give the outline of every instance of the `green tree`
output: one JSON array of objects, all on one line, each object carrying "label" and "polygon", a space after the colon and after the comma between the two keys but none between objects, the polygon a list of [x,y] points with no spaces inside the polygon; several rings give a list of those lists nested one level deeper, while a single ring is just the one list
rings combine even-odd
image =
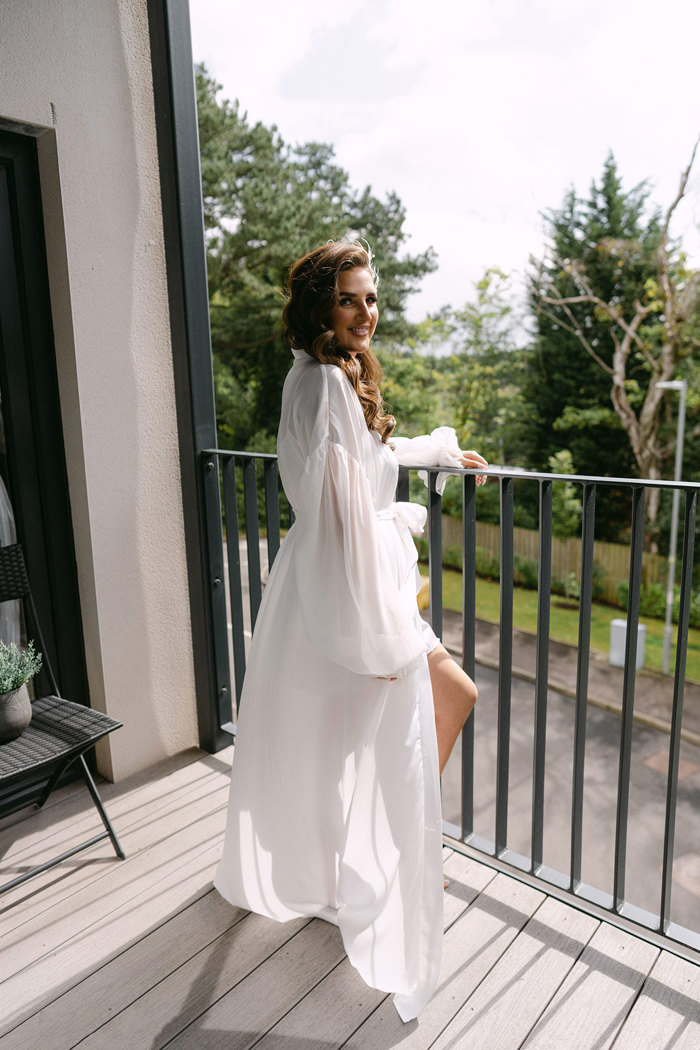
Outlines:
[{"label": "green tree", "polygon": [[[563,447],[570,449],[577,472],[587,474],[631,473],[633,463],[627,439],[611,404],[609,371],[615,347],[609,327],[590,305],[579,304],[573,325],[562,309],[553,309],[542,301],[548,290],[566,296],[579,290],[566,266],[574,260],[584,267],[605,296],[632,305],[639,289],[653,273],[653,256],[658,240],[658,216],[644,222],[648,190],[644,184],[624,193],[613,155],[608,156],[599,185],[593,182],[588,199],[580,199],[572,188],[567,194],[561,208],[546,215],[549,232],[548,256],[538,265],[532,284],[532,302],[537,332],[530,359],[524,398],[532,410],[525,426],[529,449],[529,466],[545,470],[550,457]],[[640,246],[634,270],[620,266],[612,248],[615,243]],[[581,344],[576,330],[586,332],[597,360]]]},{"label": "green tree", "polygon": [[522,396],[526,359],[522,346],[526,335],[521,314],[515,306],[511,277],[496,269],[487,269],[481,279],[475,283],[475,296],[452,314],[454,355],[448,361],[455,423],[460,442],[465,447],[476,447],[489,461],[514,465],[521,461],[520,422],[526,409]]},{"label": "green tree", "polygon": [[[556,480],[552,485],[552,534],[560,539],[579,534],[582,509],[581,495],[574,484]],[[567,448],[549,457],[549,470],[555,474],[574,474],[572,455]]]},{"label": "green tree", "polygon": [[196,78],[213,349],[217,368],[218,411],[222,443],[249,441],[254,432],[275,431],[279,415],[282,385],[292,359],[281,335],[282,288],[291,261],[330,238],[362,237],[371,243],[380,275],[382,330],[386,338],[401,339],[413,331],[404,314],[407,297],[416,290],[422,277],[436,267],[432,249],[417,255],[403,254],[405,210],[395,193],[380,201],[368,187],[359,193],[350,185],[347,173],[335,163],[332,147],[318,142],[289,147],[274,128],[250,122],[237,103],[219,99],[220,86],[199,66]]},{"label": "green tree", "polygon": [[[550,215],[550,251],[532,283],[538,333],[528,394],[538,408],[531,425],[536,434],[533,451],[540,454],[552,443],[547,431],[557,433],[571,449],[578,472],[606,474],[636,473],[654,479],[661,478],[664,459],[663,422],[663,394],[655,383],[672,377],[682,363],[700,347],[700,274],[689,270],[679,246],[670,240],[669,227],[674,211],[685,194],[695,149],[675,198],[662,217],[657,210],[645,218],[648,192],[644,184],[624,194],[612,154],[606,162],[600,186],[593,185],[588,201],[579,201],[571,190],[561,211]],[[652,489],[647,508],[654,542],[659,490]]]},{"label": "green tree", "polygon": [[379,345],[376,351],[384,372],[382,391],[387,409],[397,420],[396,435],[411,436],[427,433],[439,425],[452,425],[452,414],[447,395],[447,383],[438,358],[412,350],[403,350],[399,347],[386,347]]}]

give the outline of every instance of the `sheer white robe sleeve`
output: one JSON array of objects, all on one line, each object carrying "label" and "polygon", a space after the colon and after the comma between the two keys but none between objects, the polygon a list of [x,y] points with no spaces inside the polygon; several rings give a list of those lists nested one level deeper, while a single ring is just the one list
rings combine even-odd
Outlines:
[{"label": "sheer white robe sleeve", "polygon": [[[429,434],[411,438],[392,436],[390,440],[400,465],[416,467],[436,467],[440,466],[461,467],[461,452],[454,427],[439,427]],[[442,494],[449,475],[442,473],[437,475],[436,484],[437,491]],[[428,484],[428,475],[421,470],[418,475]]]},{"label": "sheer white robe sleeve", "polygon": [[316,440],[325,429],[321,442],[309,453],[295,499],[295,542],[299,547],[298,593],[305,629],[311,644],[330,660],[356,673],[382,677],[402,677],[411,672],[430,647],[416,622],[415,596],[408,602],[395,568],[384,554],[378,530],[387,524],[379,522],[364,461],[369,435],[355,393],[339,370],[327,365],[334,370],[323,377],[325,381],[319,393],[318,414],[311,429]]}]

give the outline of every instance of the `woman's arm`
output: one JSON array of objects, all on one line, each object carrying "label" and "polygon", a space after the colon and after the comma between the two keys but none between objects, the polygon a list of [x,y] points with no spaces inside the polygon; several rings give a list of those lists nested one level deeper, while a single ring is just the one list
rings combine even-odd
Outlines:
[{"label": "woman's arm", "polygon": [[[300,610],[309,641],[328,659],[356,673],[389,678],[408,674],[430,646],[417,625],[413,607],[400,592],[395,572],[382,555],[377,530],[385,526],[378,521],[364,462],[367,445],[366,423],[355,394],[340,371],[324,365],[324,374],[315,373],[314,380],[324,379],[315,399],[320,423],[312,428],[316,437],[326,430],[322,442],[309,451],[295,504],[295,535],[297,578]],[[322,428],[321,416],[327,421]]]},{"label": "woman's arm", "polygon": [[[437,467],[441,466],[472,469],[487,468],[489,463],[474,450],[464,451],[459,448],[455,430],[449,427],[441,427],[434,430],[428,435],[422,435],[414,438],[398,437],[393,436],[390,440],[400,465],[416,467]],[[442,494],[448,474],[439,474],[436,485],[438,492]],[[483,484],[486,480],[483,475],[478,475],[476,484]],[[420,475],[427,484],[427,476],[422,471]]]}]

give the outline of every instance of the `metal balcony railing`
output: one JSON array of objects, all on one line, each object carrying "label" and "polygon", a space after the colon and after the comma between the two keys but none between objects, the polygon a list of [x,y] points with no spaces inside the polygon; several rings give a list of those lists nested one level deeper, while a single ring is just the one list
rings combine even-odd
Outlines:
[{"label": "metal balcony railing", "polygon": [[[696,962],[700,945],[700,908],[691,927],[672,921],[671,904],[682,722],[696,519],[699,484],[535,473],[500,469],[486,472],[500,488],[500,626],[497,693],[495,816],[492,839],[475,830],[475,728],[480,705],[464,727],[461,745],[461,823],[444,828],[452,846],[475,851],[488,863],[502,867],[551,894],[633,930]],[[651,488],[680,491],[685,502],[672,714],[668,743],[668,767],[665,784],[663,846],[660,857],[648,861],[662,867],[657,911],[634,906],[626,897],[633,722],[646,491]],[[611,489],[627,491],[630,501],[630,543],[626,645],[619,730],[612,893],[583,881],[584,815],[589,666],[594,573],[596,495]],[[264,508],[268,568],[280,547],[279,488],[276,455],[208,450],[201,454],[205,478],[215,656],[219,689],[219,724],[226,732],[235,733],[230,684],[232,665],[238,702],[245,670],[246,628],[253,629],[262,595],[259,502]],[[582,500],[580,585],[569,825],[568,872],[547,866],[544,849],[547,743],[553,487],[561,482],[580,487]],[[530,812],[530,849],[527,855],[510,846],[509,811],[513,666],[514,528],[515,489],[523,485],[538,487],[539,537],[536,657]],[[462,666],[476,681],[476,576],[474,559],[478,492],[475,472],[442,469],[429,470],[427,539],[429,548],[430,624],[440,637],[443,628],[441,498],[434,485],[439,471],[461,476],[462,482],[462,540],[464,553],[462,579]],[[409,468],[400,468],[397,499],[409,499]],[[248,608],[244,611],[244,591],[248,592]],[[247,555],[247,581],[242,570]],[[700,826],[696,838],[700,853]]]}]

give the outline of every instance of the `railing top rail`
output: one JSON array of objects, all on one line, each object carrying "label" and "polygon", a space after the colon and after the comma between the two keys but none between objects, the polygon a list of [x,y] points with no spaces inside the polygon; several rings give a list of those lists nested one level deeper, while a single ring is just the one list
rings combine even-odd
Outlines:
[{"label": "railing top rail", "polygon": [[563,481],[576,484],[595,484],[619,487],[624,486],[635,488],[681,489],[685,491],[700,491],[700,482],[645,479],[567,474],[554,474],[510,468],[469,469],[444,467],[412,467],[408,469],[424,470],[428,469],[430,474],[447,473],[458,475],[470,474],[521,479],[552,481]]},{"label": "railing top rail", "polygon": [[[690,492],[695,491],[700,492],[700,482],[664,480],[660,479],[642,479],[566,474],[555,474],[530,471],[518,468],[494,467],[487,469],[469,469],[444,466],[427,468],[419,465],[412,466],[407,465],[410,470],[427,470],[429,474],[447,473],[458,476],[467,475],[485,475],[491,477],[501,477],[545,481],[561,481],[577,484],[594,484],[621,487],[640,488],[679,489]],[[277,453],[268,453],[214,448],[201,450],[201,455],[215,455],[225,457],[240,457],[262,459],[277,459]]]},{"label": "railing top rail", "polygon": [[241,457],[261,459],[278,459],[277,453],[267,453],[213,448],[211,449],[205,449],[201,450],[200,455],[205,456],[209,456],[216,455],[226,457]]}]

